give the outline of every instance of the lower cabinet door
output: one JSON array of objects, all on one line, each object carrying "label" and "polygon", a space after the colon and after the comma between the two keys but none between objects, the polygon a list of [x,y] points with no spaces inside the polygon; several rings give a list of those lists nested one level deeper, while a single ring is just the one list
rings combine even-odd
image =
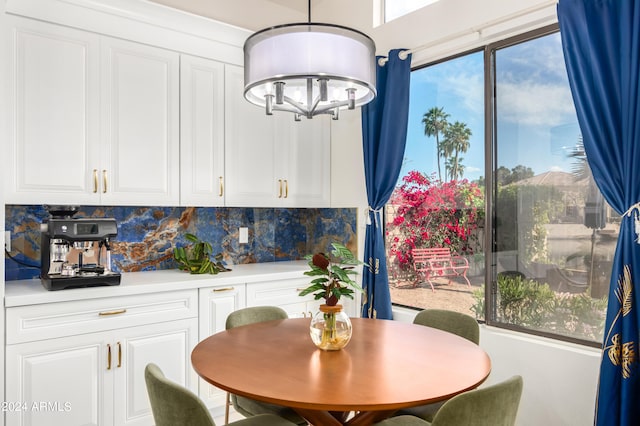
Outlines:
[{"label": "lower cabinet door", "polygon": [[113,423],[112,412],[113,374],[107,374],[106,333],[98,333],[89,335],[75,336],[6,346],[6,399],[5,404],[6,422],[7,426],[52,426],[109,425]]},{"label": "lower cabinet door", "polygon": [[170,379],[197,393],[197,376],[190,363],[190,354],[198,339],[198,318],[192,318],[109,331],[10,345],[6,349],[6,394],[5,409],[7,426],[122,426],[126,425],[149,426],[154,424],[144,378],[144,369],[149,362],[156,363]]},{"label": "lower cabinet door", "polygon": [[[226,320],[227,316],[234,311],[245,307],[245,284],[240,284],[231,286],[204,288],[199,289],[200,335],[200,341],[216,333],[225,330]],[[199,382],[199,396],[211,411],[215,417],[222,416],[224,412],[224,408],[226,404],[226,392],[200,379]]]},{"label": "lower cabinet door", "polygon": [[114,424],[118,426],[131,425],[153,425],[153,419],[144,377],[144,369],[148,363],[154,363],[159,366],[167,378],[188,388],[197,394],[197,376],[190,363],[191,350],[197,344],[198,332],[197,318],[130,328],[117,331],[114,335],[114,345],[113,366],[115,379],[114,384]]}]

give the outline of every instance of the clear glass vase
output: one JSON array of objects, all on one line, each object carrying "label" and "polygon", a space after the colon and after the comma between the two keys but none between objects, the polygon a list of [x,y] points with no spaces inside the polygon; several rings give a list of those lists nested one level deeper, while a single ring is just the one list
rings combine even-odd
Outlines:
[{"label": "clear glass vase", "polygon": [[323,350],[339,350],[346,346],[350,340],[352,335],[352,327],[351,322],[347,314],[342,311],[342,305],[329,306],[324,304],[319,307],[319,312],[315,314],[310,323],[310,335],[313,342],[317,347]]}]

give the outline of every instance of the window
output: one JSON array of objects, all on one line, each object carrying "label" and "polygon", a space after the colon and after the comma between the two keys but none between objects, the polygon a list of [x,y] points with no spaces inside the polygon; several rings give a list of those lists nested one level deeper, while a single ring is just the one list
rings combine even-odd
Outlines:
[{"label": "window", "polygon": [[417,10],[430,4],[437,2],[438,0],[384,0],[384,21],[388,22]]},{"label": "window", "polygon": [[[398,184],[386,209],[387,219],[386,233],[392,298],[393,303],[419,308],[437,307],[475,314],[473,291],[479,291],[484,279],[484,185],[482,177],[484,171],[483,52],[475,52],[454,59],[415,70],[411,74],[411,88],[408,133],[405,157]],[[436,270],[428,278],[438,290],[433,291],[423,275],[416,275],[413,266],[412,248],[448,247],[454,255],[461,255],[454,261],[469,267],[457,270],[462,276],[439,276],[454,271]],[[451,284],[446,287],[439,284],[450,280]],[[483,312],[479,308],[478,317],[483,318]],[[473,286],[466,284],[465,275]]]},{"label": "window", "polygon": [[[534,33],[490,45],[482,52],[475,52],[412,71],[409,127],[405,162],[395,191],[387,207],[387,245],[392,303],[417,308],[446,308],[470,314],[493,325],[595,345],[602,340],[610,273],[619,225],[595,185],[587,163],[564,65],[559,32],[548,28]],[[443,246],[459,257],[436,260],[429,273],[415,271],[411,249]],[[483,87],[491,87],[491,96],[484,96]],[[492,153],[491,161],[484,162],[484,152]],[[459,274],[463,269],[470,284]],[[490,105],[489,114],[485,114],[485,105]],[[485,212],[489,217],[485,230]],[[484,66],[491,68],[487,76]]]}]

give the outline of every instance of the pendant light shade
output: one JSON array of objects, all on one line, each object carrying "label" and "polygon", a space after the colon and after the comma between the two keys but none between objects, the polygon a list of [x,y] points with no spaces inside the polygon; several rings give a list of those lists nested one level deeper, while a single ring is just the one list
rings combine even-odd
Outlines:
[{"label": "pendant light shade", "polygon": [[343,26],[315,23],[297,23],[273,27],[255,33],[246,40],[244,47],[244,65],[245,97],[248,101],[264,108],[269,116],[275,111],[286,111],[293,112],[297,121],[302,116],[310,118],[318,114],[331,114],[335,120],[341,107],[351,109],[369,102],[376,97],[376,79],[375,46],[374,41],[361,32]]}]

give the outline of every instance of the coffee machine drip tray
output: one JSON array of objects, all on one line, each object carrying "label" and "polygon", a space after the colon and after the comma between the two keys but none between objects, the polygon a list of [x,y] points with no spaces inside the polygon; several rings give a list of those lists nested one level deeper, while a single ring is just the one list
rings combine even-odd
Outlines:
[{"label": "coffee machine drip tray", "polygon": [[110,272],[100,274],[90,273],[86,275],[79,275],[71,277],[67,276],[53,275],[41,276],[41,282],[46,289],[51,291],[76,288],[96,287],[105,286],[114,286],[120,284],[121,274]]}]

